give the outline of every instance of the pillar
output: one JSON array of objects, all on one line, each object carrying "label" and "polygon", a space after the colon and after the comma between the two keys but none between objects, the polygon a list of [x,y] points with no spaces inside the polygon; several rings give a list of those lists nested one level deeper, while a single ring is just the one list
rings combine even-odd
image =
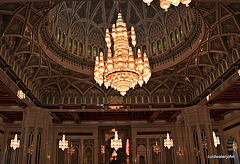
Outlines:
[{"label": "pillar", "polygon": [[19,164],[21,163],[30,164],[51,163],[51,152],[52,148],[49,144],[48,139],[50,141],[51,137],[52,123],[50,117],[50,113],[48,109],[44,109],[39,107],[27,107],[23,112],[23,120],[21,132],[22,135],[21,140],[21,157],[19,160]]},{"label": "pillar", "polygon": [[[184,151],[188,153],[187,155],[190,163],[200,163],[197,160],[201,161],[202,164],[206,164],[211,163],[209,164],[214,164],[218,161],[215,159],[208,159],[207,156],[210,155],[215,155],[216,153],[214,149],[215,148],[213,143],[212,130],[212,126],[210,118],[210,114],[208,109],[206,105],[198,105],[194,106],[185,108],[183,112],[184,114],[185,123],[186,135],[188,151]],[[205,148],[207,148],[207,153],[205,149]],[[205,133],[205,138],[203,137],[204,135]]]}]

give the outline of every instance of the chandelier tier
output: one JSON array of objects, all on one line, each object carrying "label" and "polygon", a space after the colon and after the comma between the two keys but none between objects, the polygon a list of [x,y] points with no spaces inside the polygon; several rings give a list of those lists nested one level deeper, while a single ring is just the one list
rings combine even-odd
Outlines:
[{"label": "chandelier tier", "polygon": [[[108,48],[107,61],[104,61],[103,53],[101,51],[99,57],[97,56],[95,61],[94,78],[97,83],[101,86],[104,82],[105,88],[111,87],[120,92],[123,97],[129,89],[135,87],[138,83],[142,88],[143,82],[147,83],[151,76],[151,73],[148,58],[145,52],[142,57],[140,49],[138,49],[137,54],[136,60],[133,55],[133,51],[128,42],[128,41],[131,36],[131,41],[134,48],[136,44],[136,36],[135,32],[134,27],[131,27],[131,31],[127,31],[126,24],[123,20],[120,12],[116,23],[112,25],[112,33],[106,28],[106,34],[105,39]],[[112,56],[111,47],[111,39],[113,39],[114,45],[114,53]]]},{"label": "chandelier tier", "polygon": [[[178,6],[180,2],[181,2],[181,3],[186,5],[187,8],[191,2],[191,0],[160,0],[160,7],[166,11],[168,11],[168,9],[171,5]],[[143,0],[144,3],[148,3],[147,4],[149,7],[150,3],[154,0]]]},{"label": "chandelier tier", "polygon": [[116,130],[115,133],[114,139],[111,139],[111,148],[114,148],[116,151],[120,148],[122,148],[122,140],[120,139],[118,139],[118,134]]},{"label": "chandelier tier", "polygon": [[63,150],[61,151],[63,151],[68,148],[68,140],[65,139],[65,135],[63,133],[62,140],[59,141],[59,148]]},{"label": "chandelier tier", "polygon": [[170,136],[168,132],[167,135],[167,139],[164,139],[164,147],[167,147],[169,150],[173,145],[173,139],[170,139]]},{"label": "chandelier tier", "polygon": [[213,130],[213,136],[214,146],[217,147],[217,145],[220,145],[220,141],[219,136],[218,138]]},{"label": "chandelier tier", "polygon": [[20,140],[17,139],[17,134],[15,134],[14,139],[11,140],[10,147],[14,149],[15,151],[17,147],[18,149],[20,146]]}]

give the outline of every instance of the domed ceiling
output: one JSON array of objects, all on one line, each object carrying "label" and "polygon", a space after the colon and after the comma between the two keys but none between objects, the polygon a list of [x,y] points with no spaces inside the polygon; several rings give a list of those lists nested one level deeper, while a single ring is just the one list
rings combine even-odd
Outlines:
[{"label": "domed ceiling", "polygon": [[[51,2],[39,3],[0,4],[1,54],[1,66],[23,91],[39,106],[57,108],[63,106],[86,105],[91,104],[95,107],[99,104],[141,104],[166,105],[163,107],[178,106],[191,104],[210,91],[212,84],[224,81],[225,72],[237,61],[239,56],[240,12],[239,4],[203,3],[192,3],[191,7],[187,8],[183,6],[172,7],[166,14],[155,0],[150,7],[139,1],[126,1],[119,5],[114,1],[80,1],[78,2],[63,2],[56,4]],[[117,92],[111,89],[106,89],[97,85],[93,78],[94,56],[87,56],[88,46],[106,49],[104,39],[105,28],[110,28],[115,21],[120,7],[129,30],[130,26],[135,26],[137,37],[137,46],[143,50],[145,45],[153,73],[148,85],[130,90],[124,98]],[[83,45],[83,53],[75,53],[68,49],[68,43],[63,47],[57,39],[56,28],[66,34],[65,39],[70,37]],[[153,52],[151,46],[154,42],[157,50],[158,41],[163,42],[162,38],[166,38],[167,45],[165,50]],[[171,33],[182,26],[183,36],[171,44]],[[190,18],[188,31],[184,24],[188,13]]]}]

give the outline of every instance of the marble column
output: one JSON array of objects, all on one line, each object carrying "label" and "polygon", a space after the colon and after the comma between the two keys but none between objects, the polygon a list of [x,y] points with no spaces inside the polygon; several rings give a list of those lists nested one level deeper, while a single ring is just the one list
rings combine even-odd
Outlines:
[{"label": "marble column", "polygon": [[23,115],[23,120],[21,134],[22,134],[21,139],[21,157],[23,157],[19,159],[19,163],[32,164],[48,163],[52,163],[51,160],[51,152],[52,148],[49,144],[48,139],[50,142],[52,131],[51,133],[52,127],[52,122],[50,117],[50,113],[48,109],[44,109],[39,107],[29,107],[24,110]]}]

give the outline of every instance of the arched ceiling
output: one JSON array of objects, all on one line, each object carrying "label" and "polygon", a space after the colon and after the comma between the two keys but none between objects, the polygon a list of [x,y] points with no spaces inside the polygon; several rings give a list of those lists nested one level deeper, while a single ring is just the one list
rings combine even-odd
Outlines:
[{"label": "arched ceiling", "polygon": [[142,44],[152,40],[161,38],[167,35],[177,27],[182,23],[186,16],[186,11],[191,8],[186,8],[185,5],[181,5],[178,7],[171,7],[168,12],[164,12],[160,7],[157,1],[154,1],[151,6],[147,6],[140,1],[123,1],[120,3],[117,1],[66,1],[59,4],[53,9],[50,12],[50,20],[54,22],[56,26],[62,29],[64,33],[68,34],[72,37],[85,42],[84,39],[88,38],[90,44],[96,45],[96,42],[100,39],[101,46],[105,47],[105,42],[104,38],[106,29],[111,28],[112,24],[116,22],[117,14],[121,11],[124,20],[127,25],[128,30],[133,25],[136,31],[138,44]]},{"label": "arched ceiling", "polygon": [[[120,95],[111,89],[106,90],[104,87],[99,87],[95,82],[92,75],[88,75],[69,69],[63,65],[60,65],[47,55],[48,52],[39,45],[39,37],[40,23],[55,4],[51,2],[36,3],[24,3],[0,4],[0,25],[1,47],[1,62],[4,68],[7,67],[12,79],[21,87],[25,85],[25,92],[36,102],[41,106],[43,99],[43,95],[51,95],[59,98],[55,105],[64,104],[64,96],[68,96],[85,97],[90,91],[92,95],[101,95],[105,97],[109,95]],[[188,100],[181,101],[182,103],[191,102],[204,92],[208,87],[221,77],[223,72],[229,68],[235,63],[234,52],[239,53],[239,44],[240,24],[239,20],[240,12],[240,4],[227,4],[206,2],[192,4],[192,7],[197,9],[203,18],[206,30],[202,39],[194,52],[177,64],[163,70],[157,71],[153,74],[148,84],[143,86],[143,89],[139,89],[139,93],[149,94],[149,103],[152,103],[151,96],[156,95],[169,95],[171,99],[170,103],[177,103],[176,97],[183,95],[188,96]],[[142,20],[138,28],[145,32],[148,31],[146,27],[140,29],[140,25],[151,19],[146,16],[147,12],[140,15],[141,11],[135,12]],[[91,20],[102,21],[95,18],[99,9],[104,10],[100,2],[95,5],[100,5],[97,9],[89,13],[96,13],[91,16]],[[99,29],[107,26],[112,22],[105,20],[99,24]],[[161,16],[162,10],[154,5],[155,9],[152,12],[158,12]],[[138,87],[128,93],[127,97],[138,91]],[[80,6],[81,2],[77,3],[74,2],[76,6]],[[77,65],[80,70],[83,67]],[[92,28],[97,28],[97,24]],[[132,25],[129,19],[129,25]],[[188,48],[192,48],[190,44]],[[91,28],[89,24],[88,28]]]}]

